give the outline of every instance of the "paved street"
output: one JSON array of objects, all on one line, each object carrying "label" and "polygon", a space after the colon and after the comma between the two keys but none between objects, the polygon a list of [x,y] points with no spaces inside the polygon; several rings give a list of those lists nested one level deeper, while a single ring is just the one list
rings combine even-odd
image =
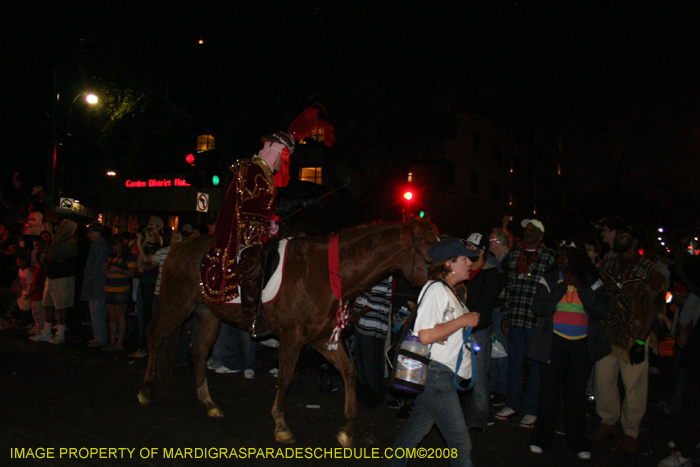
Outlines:
[{"label": "paved street", "polygon": [[[82,335],[69,335],[65,346],[30,342],[23,329],[0,331],[0,408],[0,464],[27,466],[89,466],[270,465],[328,465],[351,466],[382,465],[382,459],[310,459],[294,458],[184,459],[177,454],[187,455],[186,448],[193,448],[192,455],[253,448],[278,452],[278,448],[294,448],[303,456],[310,452],[315,455],[336,447],[335,434],[342,425],[343,392],[340,377],[333,378],[334,390],[319,391],[318,372],[307,370],[302,383],[293,385],[287,405],[286,419],[298,442],[292,445],[280,445],[274,441],[270,409],[274,398],[276,380],[267,372],[275,364],[275,350],[260,347],[258,355],[258,371],[254,380],[245,380],[241,374],[222,375],[208,372],[209,386],[213,397],[227,414],[223,419],[209,419],[196,399],[192,367],[176,370],[173,384],[159,394],[150,407],[142,407],[135,396],[140,389],[146,361],[130,359],[124,354],[110,354],[86,347]],[[593,461],[581,461],[567,450],[563,435],[557,438],[553,449],[540,456],[529,453],[529,431],[518,426],[517,421],[497,422],[484,433],[472,436],[475,466],[653,466],[669,453],[666,443],[672,433],[673,423],[661,417],[654,406],[671,391],[670,358],[662,358],[661,376],[652,376],[649,409],[640,441],[641,455],[629,458],[620,456],[611,449],[616,443],[612,440],[593,446]],[[356,428],[356,456],[371,456],[373,447],[380,457],[391,444],[403,424],[394,420],[396,411],[383,407],[371,411],[360,407]],[[54,458],[11,459],[17,452],[14,447],[40,456],[52,447]],[[434,429],[421,446],[441,450],[446,446]],[[442,466],[449,465],[444,459],[413,460],[409,465]],[[99,458],[109,455],[109,447],[118,458]],[[591,417],[590,428],[598,423]]]}]

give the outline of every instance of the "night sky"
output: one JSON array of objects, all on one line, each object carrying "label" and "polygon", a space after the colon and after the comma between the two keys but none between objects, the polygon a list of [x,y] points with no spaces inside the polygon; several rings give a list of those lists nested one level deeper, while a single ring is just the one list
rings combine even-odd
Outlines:
[{"label": "night sky", "polygon": [[[373,144],[390,146],[375,129],[430,112],[473,111],[524,122],[549,133],[564,136],[569,187],[580,193],[617,188],[656,190],[674,189],[697,195],[700,93],[699,16],[693,2],[611,5],[564,2],[495,1],[465,2],[458,6],[423,2],[378,2],[370,8],[345,5],[349,2],[260,2],[211,7],[199,2],[188,8],[152,6],[124,1],[65,8],[15,5],[8,9],[1,56],[6,69],[3,96],[9,153],[17,159],[5,169],[22,169],[29,184],[44,181],[51,138],[52,75],[55,70],[63,101],[59,111],[59,129],[76,140],[66,142],[96,155],[89,165],[100,171],[105,160],[138,159],[149,153],[149,163],[164,165],[179,153],[181,128],[189,124],[216,135],[222,148],[235,154],[257,150],[260,135],[283,128],[306,106],[321,101],[337,128],[337,145],[348,152],[370,150]],[[70,128],[66,128],[68,101],[85,88],[129,89],[141,100],[139,111],[111,127],[105,113],[76,104],[70,111]]]}]

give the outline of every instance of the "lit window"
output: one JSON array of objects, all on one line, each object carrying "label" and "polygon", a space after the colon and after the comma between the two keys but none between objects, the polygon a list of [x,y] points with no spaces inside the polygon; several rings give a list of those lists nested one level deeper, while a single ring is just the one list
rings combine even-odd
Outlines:
[{"label": "lit window", "polygon": [[302,181],[307,181],[315,183],[322,185],[322,167],[301,167],[299,174],[299,179]]},{"label": "lit window", "polygon": [[408,180],[408,182],[412,182],[413,180],[413,174],[412,172],[408,172],[407,182]]},{"label": "lit window", "polygon": [[215,149],[215,140],[213,136],[209,135],[199,135],[197,138],[197,146],[196,151],[206,151]]},{"label": "lit window", "polygon": [[325,137],[325,132],[323,128],[319,127],[314,129],[309,137],[313,139],[318,142],[323,142]]},{"label": "lit window", "polygon": [[562,173],[561,164],[558,164],[557,168],[557,172],[561,177]]}]

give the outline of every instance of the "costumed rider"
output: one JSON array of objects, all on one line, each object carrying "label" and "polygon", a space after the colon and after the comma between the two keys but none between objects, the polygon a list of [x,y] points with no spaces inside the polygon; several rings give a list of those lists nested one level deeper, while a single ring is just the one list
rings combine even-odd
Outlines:
[{"label": "costumed rider", "polygon": [[278,233],[276,209],[276,187],[287,185],[289,178],[289,161],[295,147],[294,138],[286,133],[280,132],[262,138],[264,146],[257,156],[236,161],[231,168],[234,175],[217,221],[214,234],[216,240],[208,249],[203,259],[200,271],[200,291],[209,302],[216,304],[230,302],[239,296],[244,315],[249,319],[251,337],[265,336],[272,332],[268,327],[263,313],[262,292],[264,275],[262,258],[263,244]]}]

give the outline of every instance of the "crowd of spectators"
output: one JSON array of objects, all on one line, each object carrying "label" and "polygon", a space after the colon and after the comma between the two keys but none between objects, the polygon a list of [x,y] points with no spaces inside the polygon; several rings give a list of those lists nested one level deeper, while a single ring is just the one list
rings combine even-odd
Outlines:
[{"label": "crowd of spectators", "polygon": [[[692,240],[680,241],[675,255],[647,239],[640,227],[617,218],[606,218],[597,232],[581,232],[580,238],[555,239],[537,218],[518,221],[518,239],[510,231],[508,217],[495,229],[476,228],[464,234],[463,247],[477,252],[470,256],[468,277],[454,289],[467,309],[481,316],[471,335],[481,349],[472,363],[478,376],[465,409],[466,434],[486,431],[492,424],[516,420],[523,429],[532,429],[530,451],[539,455],[551,447],[561,405],[568,447],[581,459],[591,459],[591,444],[612,437],[619,439],[618,450],[636,455],[640,426],[647,409],[648,375],[655,370],[652,353],[658,351],[657,332],[666,322],[674,339],[674,367],[677,380],[673,394],[659,407],[666,415],[679,417],[681,426],[672,455],[660,462],[660,467],[688,465],[698,440],[698,419],[697,395],[699,333],[692,333],[700,313],[700,266]],[[174,231],[153,215],[144,229],[132,222],[127,231],[115,233],[96,222],[86,226],[65,218],[57,227],[47,222],[42,213],[54,203],[41,187],[35,187],[20,222],[0,222],[0,288],[15,291],[14,302],[33,341],[64,345],[67,331],[82,333],[82,324],[90,323],[93,333],[85,345],[109,352],[124,352],[129,313],[137,318],[135,346],[131,359],[148,355],[148,327],[157,316],[163,264],[172,246],[209,229],[187,226]],[[411,289],[402,277],[389,277],[357,299],[350,340],[358,375],[358,400],[368,410],[384,405],[398,410],[397,420],[409,420],[416,398],[388,387],[385,349],[395,341],[420,290]],[[256,342],[244,331],[224,323],[207,366],[218,373],[244,373],[249,380],[255,376]],[[585,403],[594,397],[600,424],[592,433],[585,432]],[[4,328],[17,323],[9,316],[4,319]],[[196,334],[196,323],[192,320],[190,334]]]}]

